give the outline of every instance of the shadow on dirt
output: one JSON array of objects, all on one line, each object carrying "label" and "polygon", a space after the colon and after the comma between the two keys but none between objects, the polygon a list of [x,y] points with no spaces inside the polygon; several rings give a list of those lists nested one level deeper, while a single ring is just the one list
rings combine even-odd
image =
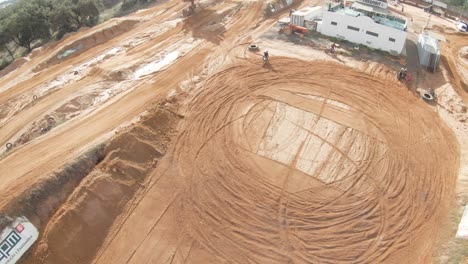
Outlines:
[{"label": "shadow on dirt", "polygon": [[229,12],[230,11],[226,11],[222,13],[218,13],[214,10],[197,8],[194,14],[193,14],[184,20],[183,29],[185,34],[191,33],[194,38],[199,38],[204,39],[210,42],[218,45],[224,38],[224,34],[226,31],[224,24],[224,20]]}]

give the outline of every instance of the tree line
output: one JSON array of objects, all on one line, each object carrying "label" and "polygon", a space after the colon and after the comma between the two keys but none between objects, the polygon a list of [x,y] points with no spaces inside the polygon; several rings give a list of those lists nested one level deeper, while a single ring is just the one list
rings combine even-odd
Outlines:
[{"label": "tree line", "polygon": [[143,7],[147,6],[155,2],[157,2],[157,0],[123,0],[122,3],[120,10],[120,14],[122,15],[128,13],[137,9]]},{"label": "tree line", "polygon": [[15,0],[12,4],[0,9],[0,50],[8,54],[7,59],[0,61],[0,70],[7,66],[9,63],[15,59],[15,47],[24,47],[28,53],[35,47],[52,39],[59,40],[67,33],[76,31],[82,27],[91,27],[99,23],[100,11],[112,8],[121,3],[119,10],[112,14],[117,16],[124,15],[157,2],[157,0]]},{"label": "tree line", "polygon": [[[12,46],[18,46],[26,48],[27,52],[30,52],[36,43],[43,43],[53,39],[61,39],[66,33],[76,31],[83,26],[90,27],[95,25],[99,22],[100,9],[103,3],[99,0],[18,0],[12,4],[0,9],[0,49],[8,53],[11,58],[10,62],[15,59]],[[2,61],[2,64],[8,64],[9,62]]]},{"label": "tree line", "polygon": [[437,0],[445,3],[449,5],[450,6],[458,8],[461,10],[466,11],[464,12],[468,11],[468,0]]}]

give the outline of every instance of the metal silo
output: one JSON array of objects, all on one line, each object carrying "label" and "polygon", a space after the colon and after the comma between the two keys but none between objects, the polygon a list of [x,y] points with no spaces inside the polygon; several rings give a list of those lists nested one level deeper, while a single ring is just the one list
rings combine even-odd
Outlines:
[{"label": "metal silo", "polygon": [[438,40],[432,37],[427,34],[420,34],[418,40],[417,46],[419,59],[420,64],[426,67],[430,70],[434,72],[436,69],[440,59],[440,49],[439,45]]}]

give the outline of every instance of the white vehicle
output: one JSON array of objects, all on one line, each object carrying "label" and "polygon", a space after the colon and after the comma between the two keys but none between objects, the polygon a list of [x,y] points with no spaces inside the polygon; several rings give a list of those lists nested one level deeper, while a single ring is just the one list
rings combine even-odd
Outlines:
[{"label": "white vehicle", "polygon": [[30,221],[24,217],[19,217],[11,224],[4,229],[0,234],[0,264],[14,264],[18,262],[21,257],[33,244],[37,239],[39,235],[38,231]]},{"label": "white vehicle", "polygon": [[467,32],[468,30],[468,24],[464,22],[460,21],[457,25],[457,29],[462,32]]}]

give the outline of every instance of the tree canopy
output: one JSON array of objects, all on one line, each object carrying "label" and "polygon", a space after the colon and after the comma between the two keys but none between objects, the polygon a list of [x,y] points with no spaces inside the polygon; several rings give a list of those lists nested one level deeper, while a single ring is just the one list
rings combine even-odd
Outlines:
[{"label": "tree canopy", "polygon": [[443,2],[453,7],[456,7],[462,9],[460,10],[468,11],[468,0],[440,0]]},{"label": "tree canopy", "polygon": [[128,13],[128,11],[134,10],[152,3],[156,2],[156,0],[123,0],[122,3],[121,8],[120,10],[122,14]]},{"label": "tree canopy", "polygon": [[63,1],[59,1],[52,11],[50,15],[51,29],[57,33],[56,37],[61,38],[65,33],[76,31],[80,28],[84,26],[89,27],[96,25],[98,23],[99,17],[100,12],[96,1],[88,0],[65,0]]},{"label": "tree canopy", "polygon": [[18,45],[24,47],[29,51],[33,48],[34,43],[41,41],[46,41],[53,37],[59,39],[65,34],[69,32],[75,31],[84,26],[90,27],[98,24],[100,12],[99,9],[101,6],[100,0],[19,0],[14,3],[0,10],[0,48],[4,49],[8,48],[8,43],[12,41]]}]

